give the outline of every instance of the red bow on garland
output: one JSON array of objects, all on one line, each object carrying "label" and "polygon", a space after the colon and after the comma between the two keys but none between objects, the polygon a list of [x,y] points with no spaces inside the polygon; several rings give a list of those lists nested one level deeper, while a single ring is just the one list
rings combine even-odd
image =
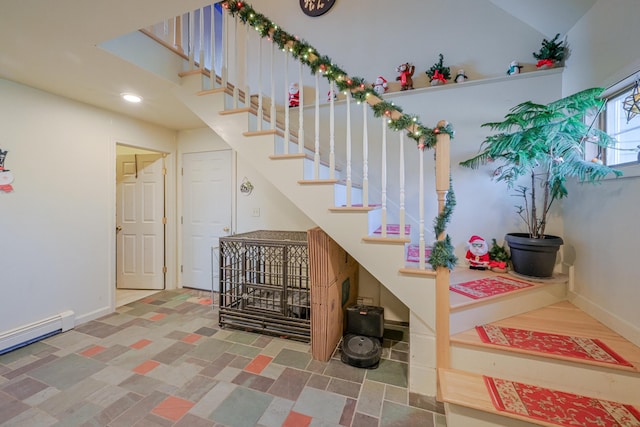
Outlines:
[{"label": "red bow on garland", "polygon": [[444,83],[448,82],[447,81],[443,74],[440,71],[436,70],[435,71],[431,80],[439,80],[443,82]]},{"label": "red bow on garland", "polygon": [[537,62],[536,67],[539,68],[545,66],[551,67],[555,64],[554,63],[551,59],[545,59]]}]

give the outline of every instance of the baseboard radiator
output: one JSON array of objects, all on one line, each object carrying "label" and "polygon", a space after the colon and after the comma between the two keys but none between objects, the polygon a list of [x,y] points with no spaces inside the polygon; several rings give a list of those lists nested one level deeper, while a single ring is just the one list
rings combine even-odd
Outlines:
[{"label": "baseboard radiator", "polygon": [[0,333],[0,355],[40,340],[52,335],[72,329],[75,324],[75,315],[73,311],[67,310],[54,316],[13,329],[6,332]]}]

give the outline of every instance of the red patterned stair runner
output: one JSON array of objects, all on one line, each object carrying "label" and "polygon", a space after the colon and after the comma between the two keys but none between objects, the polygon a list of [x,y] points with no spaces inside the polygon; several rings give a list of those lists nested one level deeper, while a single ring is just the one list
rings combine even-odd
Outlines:
[{"label": "red patterned stair runner", "polygon": [[476,331],[483,342],[502,346],[515,348],[548,354],[575,358],[632,367],[633,365],[619,355],[598,339],[571,336],[504,327],[488,324],[476,326]]},{"label": "red patterned stair runner", "polygon": [[561,426],[572,427],[578,426],[585,427],[640,427],[640,411],[636,407],[615,402],[554,390],[517,382],[484,376],[484,381],[496,409],[529,418],[543,421]]},{"label": "red patterned stair runner", "polygon": [[521,281],[504,276],[494,276],[462,283],[450,285],[450,290],[458,293],[473,299],[479,299],[497,295],[533,286],[533,284]]}]

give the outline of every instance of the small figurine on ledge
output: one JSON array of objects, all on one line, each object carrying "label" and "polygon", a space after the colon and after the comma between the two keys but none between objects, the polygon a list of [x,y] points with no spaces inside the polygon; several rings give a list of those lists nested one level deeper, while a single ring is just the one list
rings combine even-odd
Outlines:
[{"label": "small figurine on ledge", "polygon": [[404,63],[397,67],[396,70],[400,75],[396,77],[396,81],[401,81],[401,92],[409,89],[414,89],[412,77],[415,71],[415,67],[409,63]]},{"label": "small figurine on ledge", "polygon": [[522,68],[517,61],[512,61],[510,64],[509,68],[507,71],[507,75],[510,75],[519,74]]},{"label": "small figurine on ledge", "polygon": [[488,253],[489,249],[485,240],[481,236],[474,235],[469,240],[467,244],[468,250],[466,254],[466,258],[470,269],[481,270],[485,270],[489,268],[490,257]]},{"label": "small figurine on ledge", "polygon": [[387,80],[383,77],[382,76],[378,76],[375,81],[373,85],[373,89],[376,94],[381,95],[382,95],[387,92],[388,88],[388,84]]}]

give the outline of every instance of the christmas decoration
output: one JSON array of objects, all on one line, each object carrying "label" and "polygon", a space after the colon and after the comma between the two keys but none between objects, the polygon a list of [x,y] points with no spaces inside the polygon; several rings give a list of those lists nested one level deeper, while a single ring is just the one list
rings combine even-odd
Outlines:
[{"label": "christmas decoration", "polygon": [[635,116],[640,113],[640,95],[639,90],[640,80],[637,80],[633,89],[632,94],[625,98],[623,102],[623,108],[627,113],[627,123]]},{"label": "christmas decoration", "polygon": [[[359,102],[367,102],[373,110],[375,116],[379,118],[383,116],[387,118],[389,128],[396,131],[406,131],[408,137],[416,141],[417,146],[422,150],[435,147],[438,134],[447,133],[451,138],[455,137],[453,128],[450,123],[432,129],[422,125],[416,116],[404,114],[401,108],[392,103],[383,100],[364,79],[357,77],[350,77],[327,56],[319,54],[316,49],[303,40],[285,31],[264,15],[255,11],[250,4],[235,0],[225,0],[220,4],[233,17],[237,17],[242,22],[252,27],[263,37],[274,43],[280,50],[288,52],[292,57],[308,67],[313,74],[322,73],[329,82],[334,82],[338,90],[349,94]],[[430,264],[435,268],[442,265],[452,269],[458,260],[453,253],[454,249],[448,236],[444,240],[436,242],[431,257],[434,261]],[[412,77],[415,68],[407,62],[408,72],[404,74],[406,82],[413,88]],[[447,212],[447,218],[452,213],[453,203]],[[447,196],[453,198],[452,189]],[[441,214],[436,221],[441,220]],[[398,80],[402,79],[401,75]]]},{"label": "christmas decoration", "polygon": [[396,67],[396,72],[400,73],[400,75],[396,77],[396,81],[401,81],[401,91],[410,89],[414,89],[412,77],[416,67],[409,63],[405,63]]},{"label": "christmas decoration", "polygon": [[7,193],[12,192],[13,188],[11,184],[14,179],[13,174],[9,170],[4,168],[5,159],[8,152],[9,151],[0,149],[0,191]]},{"label": "christmas decoration", "polygon": [[497,244],[497,240],[493,237],[491,246],[488,252],[490,261],[489,265],[492,271],[505,271],[509,260],[509,255],[504,247]]},{"label": "christmas decoration", "polygon": [[435,64],[428,70],[426,72],[431,82],[432,86],[444,84],[450,79],[450,68],[443,65],[443,54],[439,54],[439,61]]},{"label": "christmas decoration", "polygon": [[563,45],[564,41],[557,42],[560,35],[558,32],[552,40],[543,39],[541,49],[537,52],[533,53],[534,58],[538,59],[537,68],[546,68],[553,67],[563,59],[565,54],[565,48]]},{"label": "christmas decoration", "polygon": [[382,76],[378,76],[375,81],[373,85],[373,89],[376,94],[381,95],[387,92],[388,88],[388,84],[386,79]]},{"label": "christmas decoration", "polygon": [[519,74],[522,68],[517,61],[512,61],[510,64],[509,68],[507,71],[507,75]]},{"label": "christmas decoration", "polygon": [[485,240],[481,236],[473,235],[467,243],[467,251],[465,257],[471,269],[482,270],[486,270],[489,266],[490,258],[488,252],[488,246]]},{"label": "christmas decoration", "polygon": [[298,83],[291,83],[289,87],[289,107],[298,107],[299,105],[299,87]]},{"label": "christmas decoration", "polygon": [[[451,242],[450,236],[446,235],[444,239],[434,242],[429,259],[429,263],[434,270],[440,267],[445,267],[451,270],[454,268],[458,260],[454,253],[454,248]],[[445,204],[443,210],[434,220],[434,232],[435,236],[439,236],[445,232],[446,227],[450,221],[456,201],[451,178],[450,179],[450,186],[445,198]]]},{"label": "christmas decoration", "polygon": [[465,75],[464,69],[459,69],[455,78],[455,82],[457,83],[461,83],[465,81],[465,80],[469,78]]}]

